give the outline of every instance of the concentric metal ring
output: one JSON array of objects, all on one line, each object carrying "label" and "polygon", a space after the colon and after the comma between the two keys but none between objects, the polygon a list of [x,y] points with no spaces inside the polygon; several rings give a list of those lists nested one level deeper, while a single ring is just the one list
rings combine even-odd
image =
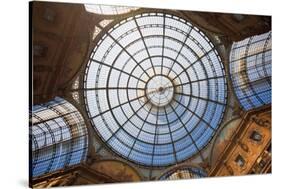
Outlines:
[{"label": "concentric metal ring", "polygon": [[171,80],[167,77],[163,75],[157,75],[153,77],[147,82],[145,89],[146,89],[146,97],[149,102],[150,100],[150,103],[158,108],[160,108],[166,106],[173,100],[174,96],[174,86]]}]

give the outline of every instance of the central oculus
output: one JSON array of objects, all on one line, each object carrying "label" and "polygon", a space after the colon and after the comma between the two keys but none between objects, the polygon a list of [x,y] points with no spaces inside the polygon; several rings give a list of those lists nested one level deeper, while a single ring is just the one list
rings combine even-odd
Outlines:
[{"label": "central oculus", "polygon": [[148,81],[146,85],[146,97],[149,102],[154,106],[159,107],[163,107],[167,105],[172,101],[174,94],[174,87],[171,79],[170,79],[166,76],[162,75],[158,75],[153,77],[149,80]]}]

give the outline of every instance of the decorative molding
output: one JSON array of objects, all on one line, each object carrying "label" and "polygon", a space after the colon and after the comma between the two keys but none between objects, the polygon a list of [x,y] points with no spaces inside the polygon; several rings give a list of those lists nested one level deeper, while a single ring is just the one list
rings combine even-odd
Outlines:
[{"label": "decorative molding", "polygon": [[103,27],[104,28],[108,25],[114,20],[112,19],[106,19],[104,20],[103,20],[99,22],[99,26]]},{"label": "decorative molding", "polygon": [[99,28],[101,27],[95,26],[93,34],[92,40],[96,40],[95,39],[101,31],[103,29]]},{"label": "decorative molding", "polygon": [[269,120],[262,118],[258,118],[257,116],[253,116],[252,119],[252,121],[256,123],[258,125],[262,127],[269,128],[271,127],[271,124]]}]

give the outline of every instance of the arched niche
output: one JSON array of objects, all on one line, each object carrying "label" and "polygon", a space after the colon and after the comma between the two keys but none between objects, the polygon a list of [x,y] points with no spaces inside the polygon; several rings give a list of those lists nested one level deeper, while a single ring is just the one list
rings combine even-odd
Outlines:
[{"label": "arched niche", "polygon": [[214,166],[216,162],[219,158],[220,154],[222,154],[228,143],[229,143],[232,136],[236,130],[238,126],[241,121],[241,118],[237,118],[239,117],[232,119],[225,124],[223,126],[218,132],[215,139],[211,150],[209,162],[212,168]]},{"label": "arched niche", "polygon": [[142,176],[140,174],[137,170],[127,163],[123,161],[114,159],[105,159],[101,160],[98,160],[92,163],[92,164],[90,167],[96,171],[100,172],[117,180],[121,182],[135,182],[140,181],[142,180]]},{"label": "arched niche", "polygon": [[197,165],[189,164],[180,164],[182,165],[177,165],[167,169],[168,170],[165,170],[163,174],[162,174],[156,179],[159,180],[172,180],[185,179],[189,179],[198,178],[207,177],[207,173],[204,169]]}]

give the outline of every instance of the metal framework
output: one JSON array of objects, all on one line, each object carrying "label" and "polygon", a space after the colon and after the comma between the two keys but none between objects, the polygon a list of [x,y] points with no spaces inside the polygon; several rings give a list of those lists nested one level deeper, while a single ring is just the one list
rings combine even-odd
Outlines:
[{"label": "metal framework", "polygon": [[117,6],[103,5],[85,4],[84,6],[86,10],[86,11],[91,12],[96,14],[105,15],[115,15],[128,13],[132,11],[138,9],[134,7]]},{"label": "metal framework", "polygon": [[197,167],[185,166],[181,166],[183,167],[178,167],[167,172],[160,177],[159,180],[170,180],[187,179],[198,178],[207,177],[207,173],[202,169]]},{"label": "metal framework", "polygon": [[32,176],[33,178],[77,164],[85,160],[88,149],[88,132],[82,116],[74,106],[62,98],[56,97],[54,100],[42,105],[36,105],[32,107],[32,113],[30,129],[30,139],[32,142]]},{"label": "metal framework", "polygon": [[220,124],[224,114],[227,96],[227,88],[224,68],[220,58],[214,46],[204,33],[187,21],[174,15],[163,13],[142,13],[132,17],[128,17],[115,25],[103,34],[92,52],[85,71],[84,82],[84,97],[87,112],[93,127],[102,140],[115,152],[126,159],[138,164],[146,166],[167,166],[180,162],[197,154],[205,147],[214,135]]},{"label": "metal framework", "polygon": [[272,58],[271,53],[271,31],[261,35],[253,36],[242,41],[237,42],[232,45],[232,49],[230,55],[230,73],[234,90],[239,101],[241,105],[245,110],[249,110],[260,107],[267,104],[271,104],[271,62]]}]

